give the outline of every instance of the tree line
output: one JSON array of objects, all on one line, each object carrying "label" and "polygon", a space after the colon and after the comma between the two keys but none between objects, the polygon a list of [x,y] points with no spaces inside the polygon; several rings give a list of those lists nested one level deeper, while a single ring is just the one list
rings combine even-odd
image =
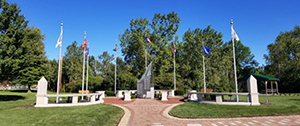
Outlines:
[{"label": "tree line", "polygon": [[[129,27],[119,36],[121,51],[124,58],[117,57],[117,89],[127,90],[128,89],[136,89],[136,85],[137,81],[142,75],[145,70],[145,49],[147,50],[148,64],[153,61],[154,84],[156,89],[173,89],[173,42],[176,42],[176,81],[178,90],[183,90],[192,89],[199,90],[203,89],[203,75],[202,56],[205,55],[206,80],[207,88],[213,89],[213,91],[235,91],[232,52],[232,40],[223,40],[223,34],[217,31],[211,26],[201,29],[202,28],[189,29],[184,33],[181,41],[176,34],[180,24],[180,17],[174,12],[166,14],[156,13],[151,21],[145,18],[131,19]],[[58,61],[54,59],[49,61],[45,55],[44,45],[43,41],[45,37],[38,28],[27,26],[28,22],[22,14],[20,8],[15,4],[11,4],[4,0],[0,0],[0,7],[1,11],[0,18],[0,62],[1,84],[16,84],[27,85],[30,90],[30,85],[35,85],[42,76],[45,76],[48,81],[49,89],[55,91],[57,82]],[[243,45],[242,41],[235,41],[237,68],[238,77],[242,77],[251,74],[263,74],[273,76],[281,79],[279,86],[279,92],[298,92],[300,77],[299,71],[300,43],[300,27],[296,26],[293,30],[280,33],[274,42],[268,45],[268,54],[265,53],[266,65],[261,67],[255,59],[249,47]],[[77,92],[81,89],[82,79],[82,73],[83,51],[80,49],[81,45],[75,40],[72,44],[67,46],[67,51],[64,53],[62,69],[62,83],[60,89],[64,92]],[[114,84],[114,56],[106,51],[99,55],[89,57],[89,88],[91,91],[104,90],[113,90]],[[211,50],[207,56],[202,51],[202,43]],[[149,37],[152,43],[145,44],[145,37]],[[240,90],[245,90],[242,85]]]}]

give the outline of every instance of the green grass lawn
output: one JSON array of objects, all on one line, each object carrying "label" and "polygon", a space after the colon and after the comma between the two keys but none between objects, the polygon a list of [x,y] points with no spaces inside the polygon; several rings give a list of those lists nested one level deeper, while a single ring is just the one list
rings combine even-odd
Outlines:
[{"label": "green grass lawn", "polygon": [[19,125],[26,126],[30,125],[43,126],[48,126],[52,125],[61,126],[81,126],[85,125],[98,126],[113,126],[117,125],[121,118],[124,113],[122,109],[111,105],[101,104],[87,106],[65,107],[38,108],[32,107],[36,100],[35,97],[36,93],[17,92],[5,91],[0,91],[0,114],[1,126],[21,126]]},{"label": "green grass lawn", "polygon": [[[205,104],[190,102],[185,103],[181,105],[179,105],[173,108],[169,113],[170,115],[183,118],[189,118],[208,117],[206,118],[213,117],[238,117],[259,116],[266,116],[285,115],[289,115],[300,114],[300,97],[298,96],[259,96],[260,100],[261,103],[265,103],[267,99],[271,102],[271,105],[249,106],[239,106],[219,105]],[[240,98],[243,99],[243,97]]]}]

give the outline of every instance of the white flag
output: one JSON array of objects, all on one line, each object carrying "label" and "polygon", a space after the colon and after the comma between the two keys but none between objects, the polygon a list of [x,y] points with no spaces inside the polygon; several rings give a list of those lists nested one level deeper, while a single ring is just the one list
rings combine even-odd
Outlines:
[{"label": "white flag", "polygon": [[62,40],[63,28],[62,26],[64,25],[61,23],[61,30],[60,35],[57,41],[56,47],[57,49],[58,45],[61,45],[62,44]]},{"label": "white flag", "polygon": [[238,36],[234,30],[232,26],[231,28],[231,32],[232,38],[237,39],[235,40],[239,41],[239,37]]}]

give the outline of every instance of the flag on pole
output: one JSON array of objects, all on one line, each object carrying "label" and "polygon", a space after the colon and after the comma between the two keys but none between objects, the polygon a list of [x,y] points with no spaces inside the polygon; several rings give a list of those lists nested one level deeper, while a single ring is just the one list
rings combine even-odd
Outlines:
[{"label": "flag on pole", "polygon": [[176,53],[176,45],[174,40],[173,43],[174,53]]},{"label": "flag on pole", "polygon": [[211,50],[203,45],[203,52],[208,55],[210,51]]},{"label": "flag on pole", "polygon": [[89,46],[87,46],[85,53],[85,57],[88,57],[89,53]]},{"label": "flag on pole", "polygon": [[117,43],[116,45],[115,43],[115,48],[112,50],[116,52],[118,49]]},{"label": "flag on pole", "polygon": [[232,38],[237,39],[235,40],[239,41],[239,38],[237,34],[234,30],[232,26],[231,28],[231,32]]},{"label": "flag on pole", "polygon": [[149,37],[146,37],[146,41],[152,44],[152,43]]},{"label": "flag on pole", "polygon": [[85,48],[87,43],[86,40],[85,38],[82,46],[81,49],[84,49]]},{"label": "flag on pole", "polygon": [[57,43],[55,47],[55,48],[59,47],[57,46],[62,44],[62,36],[63,32],[62,23],[61,24],[61,30],[60,35],[57,41]]}]

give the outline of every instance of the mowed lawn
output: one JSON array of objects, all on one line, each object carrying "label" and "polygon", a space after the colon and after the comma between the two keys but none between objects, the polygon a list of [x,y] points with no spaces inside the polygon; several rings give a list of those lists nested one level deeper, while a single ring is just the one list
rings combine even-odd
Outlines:
[{"label": "mowed lawn", "polygon": [[207,118],[214,117],[239,117],[260,116],[268,116],[287,115],[291,115],[300,114],[300,96],[264,96],[260,95],[259,97],[260,102],[264,104],[265,103],[267,99],[271,102],[271,105],[249,106],[238,106],[220,105],[204,104],[191,102],[187,102],[181,105],[179,105],[173,108],[169,113],[170,115],[183,118],[194,118],[203,117]]},{"label": "mowed lawn", "polygon": [[33,126],[33,125],[40,126],[81,126],[85,125],[98,126],[113,126],[117,125],[124,113],[122,109],[111,105],[101,104],[87,106],[65,107],[38,108],[32,107],[35,102],[36,93],[16,92],[4,91],[0,91],[0,126]]}]

